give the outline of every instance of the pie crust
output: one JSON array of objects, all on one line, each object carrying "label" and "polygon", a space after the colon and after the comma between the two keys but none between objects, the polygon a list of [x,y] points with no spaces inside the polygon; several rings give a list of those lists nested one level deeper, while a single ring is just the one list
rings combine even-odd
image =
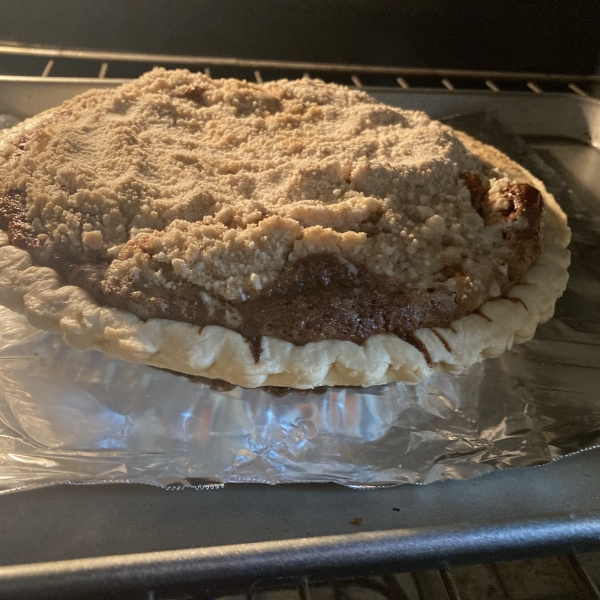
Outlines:
[{"label": "pie crust", "polygon": [[[127,310],[103,305],[89,292],[75,285],[67,285],[55,269],[35,264],[28,250],[10,244],[6,233],[0,232],[0,304],[25,314],[32,324],[42,329],[60,333],[68,344],[81,349],[96,349],[131,362],[143,363],[191,375],[222,380],[245,387],[276,386],[302,389],[336,385],[370,386],[395,381],[418,383],[437,371],[459,372],[483,359],[498,356],[513,345],[531,339],[538,324],[552,317],[555,302],[566,288],[570,233],[564,214],[544,184],[496,149],[481,143],[456,130],[455,135],[473,155],[513,181],[530,184],[541,193],[545,207],[541,221],[543,244],[539,259],[508,292],[485,302],[473,313],[454,320],[446,327],[420,328],[413,332],[409,341],[391,333],[377,333],[357,342],[346,339],[324,339],[299,345],[271,335],[262,335],[258,357],[247,337],[231,328],[210,324],[199,328],[197,324],[162,318],[141,319]],[[9,132],[13,135],[43,125],[58,114],[59,108],[24,122]],[[3,153],[7,161],[11,155],[10,148]],[[96,240],[90,235],[88,241],[92,247]],[[0,154],[3,137],[0,133]]]}]

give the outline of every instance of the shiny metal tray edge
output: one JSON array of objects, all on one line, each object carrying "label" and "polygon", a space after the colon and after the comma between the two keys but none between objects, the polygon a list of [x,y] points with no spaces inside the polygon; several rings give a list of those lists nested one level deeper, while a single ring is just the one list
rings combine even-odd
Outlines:
[{"label": "shiny metal tray edge", "polygon": [[401,568],[413,570],[439,568],[472,563],[475,556],[479,562],[528,557],[531,549],[543,546],[545,555],[576,550],[580,552],[596,547],[600,531],[600,513],[582,516],[578,519],[560,518],[549,524],[543,520],[531,520],[464,529],[438,528],[417,532],[402,530],[321,537],[195,549],[64,561],[0,568],[0,597],[9,599],[71,597],[74,591],[81,597],[118,591],[122,593],[141,584],[148,588],[160,589],[166,585],[165,576],[180,586],[200,583],[203,595],[247,590],[278,575],[301,579],[310,571],[312,579],[355,576],[397,571]]}]

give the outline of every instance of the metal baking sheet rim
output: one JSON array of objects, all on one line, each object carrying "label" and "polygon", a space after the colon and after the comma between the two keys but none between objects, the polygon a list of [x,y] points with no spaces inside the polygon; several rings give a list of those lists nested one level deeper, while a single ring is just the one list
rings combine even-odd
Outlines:
[{"label": "metal baking sheet rim", "polygon": [[414,530],[404,529],[231,545],[70,560],[4,567],[0,567],[0,597],[12,599],[39,597],[47,598],[71,596],[75,590],[79,594],[95,594],[121,591],[142,585],[147,589],[172,585],[201,584],[204,592],[223,590],[223,581],[227,590],[245,589],[264,580],[271,580],[280,574],[289,577],[330,577],[347,575],[350,569],[355,576],[368,573],[376,567],[378,573],[446,567],[452,565],[468,564],[476,556],[479,562],[498,562],[509,552],[512,559],[527,556],[532,549],[537,548],[548,554],[573,550],[584,551],[596,545],[600,536],[600,513],[589,513],[575,520],[568,515],[550,519],[532,519],[508,524],[503,522],[466,529],[436,528]]},{"label": "metal baking sheet rim", "polygon": [[[502,122],[520,135],[542,135],[569,138],[600,148],[600,99],[562,93],[500,92],[469,90],[410,89],[405,90],[383,87],[368,87],[363,88],[379,100],[407,109],[417,109],[426,111],[434,118],[450,117],[459,111],[485,111],[495,113]],[[129,80],[121,79],[28,77],[0,75],[0,113],[12,114],[20,118],[26,118],[58,105],[69,98],[93,88],[108,88],[120,85]]]}]

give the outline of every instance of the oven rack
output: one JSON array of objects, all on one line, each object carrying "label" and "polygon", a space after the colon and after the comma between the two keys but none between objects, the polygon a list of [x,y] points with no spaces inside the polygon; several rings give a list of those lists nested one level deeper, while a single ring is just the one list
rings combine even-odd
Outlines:
[{"label": "oven rack", "polygon": [[76,62],[79,71],[85,70],[84,78],[111,79],[116,66],[139,66],[137,75],[154,66],[184,67],[196,70],[202,70],[209,75],[227,75],[227,70],[235,69],[237,78],[241,76],[259,83],[282,76],[295,77],[306,75],[326,79],[346,79],[345,83],[359,87],[372,86],[399,87],[405,90],[414,89],[442,89],[450,92],[460,89],[483,89],[498,93],[502,91],[519,91],[540,94],[550,91],[575,94],[579,96],[596,96],[600,87],[600,75],[563,74],[475,70],[440,68],[423,68],[409,67],[247,59],[228,57],[196,56],[58,48],[20,45],[0,40],[0,56],[46,59],[38,73],[28,68],[27,76],[51,77],[56,73],[57,67]]},{"label": "oven rack", "polygon": [[[361,577],[323,582],[309,582],[306,578],[286,583],[257,585],[238,596],[222,596],[220,600],[349,600],[355,599],[384,600],[479,600],[483,597],[496,600],[555,600],[562,598],[589,600],[600,598],[600,592],[595,579],[586,565],[600,568],[600,562],[595,555],[579,555],[572,553],[559,556],[500,563],[387,575]],[[149,592],[146,600],[181,600]],[[557,590],[557,580],[561,581],[561,590]]]}]

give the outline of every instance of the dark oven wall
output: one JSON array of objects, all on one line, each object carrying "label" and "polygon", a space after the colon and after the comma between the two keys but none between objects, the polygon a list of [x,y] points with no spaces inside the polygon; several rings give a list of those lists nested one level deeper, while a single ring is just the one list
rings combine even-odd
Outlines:
[{"label": "dark oven wall", "polygon": [[589,74],[597,71],[600,51],[600,3],[596,0],[578,0],[574,3],[543,0],[508,0],[493,2],[476,0],[179,0],[0,0],[0,39],[30,44],[151,52],[291,60],[477,69],[520,70]]}]

